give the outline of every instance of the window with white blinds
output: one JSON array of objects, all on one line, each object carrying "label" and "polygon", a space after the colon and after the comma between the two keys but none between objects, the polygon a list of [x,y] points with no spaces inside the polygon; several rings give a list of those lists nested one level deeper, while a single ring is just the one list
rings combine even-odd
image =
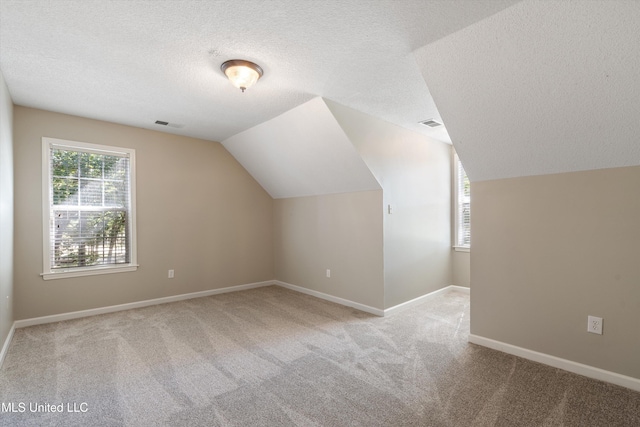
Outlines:
[{"label": "window with white blinds", "polygon": [[44,268],[43,277],[47,279],[127,271],[136,270],[135,217],[135,150],[48,138],[43,138],[43,182]]},{"label": "window with white blinds", "polygon": [[462,248],[470,248],[471,240],[471,224],[470,220],[471,210],[470,182],[459,158],[455,154],[455,178],[456,188],[455,192],[456,198],[456,230],[455,235],[456,241],[455,246]]}]

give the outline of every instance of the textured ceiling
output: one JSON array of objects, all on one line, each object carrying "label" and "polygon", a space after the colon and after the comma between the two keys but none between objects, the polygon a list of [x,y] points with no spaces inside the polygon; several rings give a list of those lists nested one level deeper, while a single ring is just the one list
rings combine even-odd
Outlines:
[{"label": "textured ceiling", "polygon": [[640,1],[525,1],[417,50],[415,54],[465,168],[472,181],[626,166],[640,165]]},{"label": "textured ceiling", "polygon": [[[0,0],[0,67],[15,104],[212,140],[220,141],[281,114],[317,96],[321,96],[404,127],[444,141],[449,139],[444,128],[431,129],[416,123],[421,120],[440,117],[412,51],[481,20],[513,4],[515,0],[367,0],[305,1],[301,0],[245,1],[98,1]],[[265,74],[258,84],[243,94],[229,83],[218,68],[223,61],[237,58],[252,60],[263,67]],[[157,127],[155,120],[167,121],[179,127]]]}]

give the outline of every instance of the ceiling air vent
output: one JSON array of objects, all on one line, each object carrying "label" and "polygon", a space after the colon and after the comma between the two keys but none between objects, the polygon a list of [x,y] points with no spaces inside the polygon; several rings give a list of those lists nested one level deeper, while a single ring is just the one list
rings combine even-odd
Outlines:
[{"label": "ceiling air vent", "polygon": [[155,124],[163,126],[167,126],[175,128],[183,128],[184,126],[184,124],[180,124],[170,123],[166,121],[157,120],[156,119]]},{"label": "ceiling air vent", "polygon": [[420,124],[431,127],[437,127],[442,125],[442,123],[440,123],[432,119],[427,119],[429,120],[426,120],[419,122]]}]

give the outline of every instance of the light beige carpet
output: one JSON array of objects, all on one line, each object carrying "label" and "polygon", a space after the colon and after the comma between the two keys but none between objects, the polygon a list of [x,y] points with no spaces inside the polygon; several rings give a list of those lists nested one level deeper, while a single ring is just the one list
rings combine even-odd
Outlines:
[{"label": "light beige carpet", "polygon": [[[640,394],[467,343],[469,328],[469,296],[453,291],[382,319],[378,317],[278,287],[267,287],[17,330],[0,374],[1,426],[122,426],[589,426],[640,426]],[[46,407],[63,404],[63,413],[37,411]],[[10,404],[19,411],[22,402],[25,412],[6,412]]]}]

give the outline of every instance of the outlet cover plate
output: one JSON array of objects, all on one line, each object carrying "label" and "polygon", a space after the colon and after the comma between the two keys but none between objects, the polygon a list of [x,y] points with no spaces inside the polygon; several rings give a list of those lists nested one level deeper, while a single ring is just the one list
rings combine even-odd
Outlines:
[{"label": "outlet cover plate", "polygon": [[588,316],[588,332],[601,335],[604,333],[602,332],[603,326],[603,319],[599,317],[593,316]]}]

